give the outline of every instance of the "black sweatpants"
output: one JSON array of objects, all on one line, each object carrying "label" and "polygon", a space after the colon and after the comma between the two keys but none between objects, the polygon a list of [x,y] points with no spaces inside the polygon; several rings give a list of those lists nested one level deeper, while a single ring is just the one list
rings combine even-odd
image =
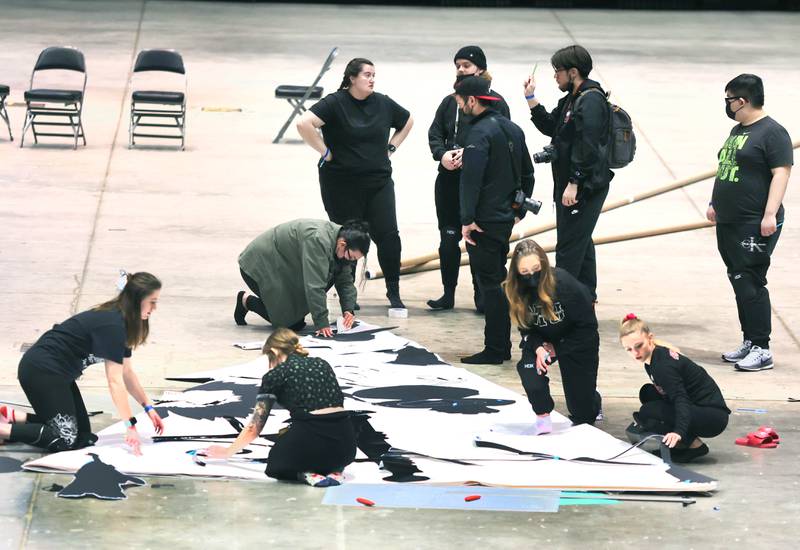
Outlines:
[{"label": "black sweatpants", "polygon": [[25,354],[19,364],[18,377],[24,392],[34,410],[34,414],[28,414],[26,423],[12,423],[10,441],[24,443],[54,452],[76,449],[90,445],[93,440],[89,418],[82,397],[75,381],[65,376],[51,371],[42,366],[42,363],[52,361],[49,357],[32,350]]},{"label": "black sweatpants", "polygon": [[[268,322],[272,323],[265,305],[262,300],[260,291],[257,282],[240,268],[241,277],[253,294],[247,297],[246,304],[248,311],[252,311],[260,316]],[[287,327],[295,330],[299,330],[305,326],[304,319],[300,319]]]},{"label": "black sweatpants", "polygon": [[[596,383],[599,360],[599,336],[589,336],[564,340],[554,344],[560,370],[566,403],[570,418],[574,424],[594,424],[601,407],[600,397],[596,390]],[[555,406],[550,393],[548,376],[538,374],[535,367],[536,359],[535,350],[524,348],[517,369],[520,379],[535,413],[540,414],[550,413]]]},{"label": "black sweatpants", "polygon": [[609,190],[607,186],[593,192],[583,192],[578,198],[579,202],[571,207],[564,206],[559,199],[556,203],[557,242],[556,247],[556,266],[566,270],[586,286],[590,291],[592,298],[596,300],[597,274],[595,248],[591,238]]},{"label": "black sweatpants", "polygon": [[[658,392],[654,384],[644,384],[640,390],[640,401],[642,405],[638,413],[634,415],[636,422],[644,429],[654,433],[665,434],[673,431],[675,423],[675,406]],[[682,442],[688,445],[697,437],[714,437],[722,433],[727,426],[729,418],[729,411],[714,407],[699,406],[692,404],[690,408],[690,422],[686,440]]]},{"label": "black sweatpants", "polygon": [[340,472],[355,459],[356,449],[356,440],[350,410],[320,415],[305,414],[292,416],[290,426],[279,435],[268,456],[266,474],[273,478],[292,481],[298,480],[298,474],[310,472],[325,475],[335,472]]},{"label": "black sweatpants", "polygon": [[398,229],[395,200],[394,183],[390,178],[385,184],[376,188],[366,188],[355,183],[327,182],[320,182],[322,200],[330,221],[339,224],[356,219],[368,221],[370,237],[377,246],[378,260],[386,282],[399,282],[401,255],[401,242]]},{"label": "black sweatpants", "polygon": [[[439,172],[435,184],[435,202],[440,238],[439,253],[441,278],[444,288],[456,288],[458,280],[461,258],[460,242],[462,238],[461,232],[460,209],[460,169],[455,171]],[[473,268],[470,263],[476,302],[480,302],[480,293]]]},{"label": "black sweatpants", "polygon": [[771,307],[766,275],[770,264],[770,258],[779,238],[782,227],[769,237],[761,237],[760,224],[716,224],[717,247],[726,267],[728,277],[735,294],[739,320],[744,340],[748,340],[764,349],[768,349],[771,331]]},{"label": "black sweatpants", "polygon": [[476,245],[467,244],[467,250],[474,273],[484,301],[484,313],[485,319],[484,342],[486,350],[504,357],[510,355],[510,328],[509,305],[501,284],[507,275],[506,264],[509,248],[509,240],[514,222],[488,223],[478,221],[477,224],[484,232],[473,231],[471,236]]}]

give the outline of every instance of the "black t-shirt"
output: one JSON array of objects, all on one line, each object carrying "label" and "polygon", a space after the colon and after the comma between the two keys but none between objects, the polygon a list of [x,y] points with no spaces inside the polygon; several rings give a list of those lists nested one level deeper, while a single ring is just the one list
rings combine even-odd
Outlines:
[{"label": "black t-shirt", "polygon": [[388,182],[391,177],[392,169],[387,150],[390,129],[402,129],[408,121],[410,113],[385,94],[374,92],[363,100],[356,99],[346,90],[340,90],[326,96],[309,109],[325,123],[321,129],[325,143],[330,149],[333,156],[332,160],[323,164],[319,171],[321,183],[349,183],[367,187],[378,187]]},{"label": "black t-shirt", "polygon": [[[719,165],[713,189],[712,202],[718,223],[760,223],[764,215],[772,176],[771,169],[793,165],[793,150],[791,140],[787,131],[771,117],[767,116],[747,126],[739,124],[734,127],[718,155]],[[784,210],[782,204],[777,214],[778,223],[783,221]]]},{"label": "black t-shirt", "polygon": [[125,357],[131,357],[131,350],[126,344],[126,325],[120,310],[102,311],[91,310],[80,313],[53,327],[42,335],[38,340],[26,353],[24,359],[33,360],[38,367],[76,379],[80,377],[84,369],[93,364],[104,360],[108,360],[122,364]]},{"label": "black t-shirt", "polygon": [[662,346],[656,346],[651,357],[651,363],[644,365],[648,375],[655,386],[675,408],[675,423],[673,431],[686,438],[691,420],[691,405],[717,408],[730,413],[718,386],[708,373],[701,367],[686,357],[674,351]]},{"label": "black t-shirt", "polygon": [[272,394],[276,396],[278,402],[292,414],[301,413],[307,413],[316,410],[331,407],[339,407],[343,405],[343,394],[330,364],[321,358],[305,357],[293,353],[283,363],[268,371],[263,377],[259,394]]}]

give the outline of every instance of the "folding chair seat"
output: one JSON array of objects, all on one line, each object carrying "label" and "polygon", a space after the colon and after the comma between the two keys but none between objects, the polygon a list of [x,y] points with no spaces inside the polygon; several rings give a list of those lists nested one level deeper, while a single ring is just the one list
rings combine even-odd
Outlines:
[{"label": "folding chair seat", "polygon": [[329,54],[324,63],[318,75],[310,86],[284,85],[279,85],[275,91],[275,97],[279,99],[284,99],[293,107],[293,111],[272,142],[277,144],[282,139],[285,132],[295,117],[299,114],[303,113],[307,110],[304,103],[310,99],[317,100],[321,98],[323,94],[323,88],[317,85],[323,76],[329,69],[338,53],[338,47],[334,47]]},{"label": "folding chair seat", "polygon": [[[152,49],[139,52],[133,70],[134,75],[147,72],[165,72],[183,75],[183,91],[165,90],[132,90],[129,132],[129,148],[135,146],[137,137],[164,139],[181,139],[180,147],[183,151],[185,144],[185,127],[187,79],[183,60],[180,54],[174,50]],[[176,132],[148,133],[136,131],[140,128],[165,128],[178,130]]]},{"label": "folding chair seat", "polygon": [[9,140],[13,142],[13,137],[11,132],[11,128],[8,115],[6,108],[5,102],[10,92],[10,86],[0,84],[0,118],[2,118],[6,124],[8,130],[9,136]]},{"label": "folding chair seat", "polygon": [[[24,94],[26,105],[26,112],[20,144],[23,148],[26,132],[31,129],[36,144],[40,136],[73,138],[74,142],[73,148],[77,149],[78,139],[81,138],[85,147],[86,143],[82,122],[82,112],[87,78],[84,54],[80,51],[72,47],[50,47],[42,50],[32,71],[29,88]],[[72,88],[34,88],[34,81],[39,71],[60,70],[83,74],[83,81],[80,89]],[[72,132],[41,131],[39,127],[69,128]]]}]

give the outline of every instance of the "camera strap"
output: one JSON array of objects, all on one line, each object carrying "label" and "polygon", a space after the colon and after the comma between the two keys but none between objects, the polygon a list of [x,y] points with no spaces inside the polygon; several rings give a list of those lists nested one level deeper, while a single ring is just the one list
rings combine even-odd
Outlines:
[{"label": "camera strap", "polygon": [[517,190],[521,190],[522,188],[519,172],[513,153],[513,142],[512,138],[500,122],[496,119],[495,115],[489,118],[498,126],[505,137],[507,142],[507,149],[509,156],[516,185]]}]

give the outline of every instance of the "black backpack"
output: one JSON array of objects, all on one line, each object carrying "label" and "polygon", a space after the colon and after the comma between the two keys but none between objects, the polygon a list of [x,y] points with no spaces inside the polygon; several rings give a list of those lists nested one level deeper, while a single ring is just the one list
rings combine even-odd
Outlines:
[{"label": "black backpack", "polygon": [[594,92],[602,94],[606,99],[609,108],[608,137],[606,152],[609,168],[618,169],[626,166],[634,159],[636,148],[636,140],[631,117],[624,109],[608,101],[608,94],[597,88],[590,88],[579,95],[578,100],[587,92]]}]

